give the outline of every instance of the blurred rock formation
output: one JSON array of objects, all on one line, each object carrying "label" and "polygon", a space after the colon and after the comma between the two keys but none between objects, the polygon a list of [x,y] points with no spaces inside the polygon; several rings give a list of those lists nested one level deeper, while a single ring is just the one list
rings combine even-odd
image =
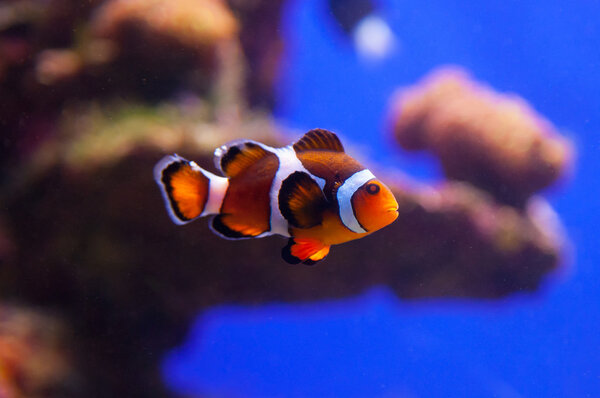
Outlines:
[{"label": "blurred rock formation", "polygon": [[192,94],[214,101],[222,101],[235,96],[240,105],[268,107],[273,104],[272,89],[282,46],[278,26],[281,1],[231,1],[231,7],[223,0],[152,0],[148,1],[96,0],[25,0],[0,2],[0,103],[0,121],[4,134],[0,149],[0,166],[23,158],[46,137],[54,135],[56,122],[65,104],[82,100],[109,100],[114,98],[156,101]]},{"label": "blurred rock formation", "polygon": [[66,345],[68,340],[63,327],[56,319],[27,309],[12,306],[0,305],[0,397],[5,398],[45,397],[52,396],[70,397],[77,396],[77,382],[69,355],[70,350]]},{"label": "blurred rock formation", "polygon": [[[536,291],[547,274],[559,267],[563,242],[557,217],[544,199],[530,195],[552,182],[567,160],[561,139],[527,127],[527,149],[489,147],[489,125],[469,123],[485,114],[511,131],[521,113],[498,112],[488,99],[470,93],[460,78],[449,85],[460,96],[464,107],[415,106],[422,120],[468,120],[455,131],[462,143],[483,142],[476,150],[464,150],[443,127],[420,127],[408,142],[422,142],[443,159],[459,152],[462,168],[475,164],[484,177],[505,185],[502,195],[475,177],[450,171],[451,180],[434,187],[418,184],[390,166],[383,171],[400,204],[400,219],[374,236],[336,247],[326,261],[315,267],[289,266],[279,257],[286,240],[278,237],[231,242],[211,234],[204,219],[181,227],[170,222],[151,174],[154,164],[166,153],[176,152],[213,171],[212,149],[231,139],[250,138],[275,146],[285,145],[302,133],[284,131],[273,122],[267,110],[256,106],[272,103],[272,75],[282,43],[277,32],[280,1],[121,1],[28,0],[3,3],[0,7],[0,118],[3,133],[0,226],[0,358],[0,397],[169,397],[162,385],[159,366],[164,352],[181,342],[197,312],[214,305],[312,301],[354,296],[377,284],[387,286],[402,298],[444,297],[497,298],[519,291]],[[512,174],[523,172],[533,177],[533,188]],[[480,165],[479,151],[487,151],[490,165]],[[507,173],[498,170],[502,159],[513,165]]]},{"label": "blurred rock formation", "polygon": [[231,8],[239,20],[241,25],[240,40],[245,57],[247,72],[245,79],[245,84],[248,103],[254,106],[272,108],[275,100],[273,88],[276,80],[280,76],[279,62],[284,46],[281,36],[280,17],[283,0],[227,0]]},{"label": "blurred rock formation", "polygon": [[442,68],[433,72],[416,85],[400,91],[393,107],[392,122],[395,136],[402,147],[408,150],[429,150],[438,157],[448,178],[465,181],[488,191],[501,201],[522,207],[532,194],[552,184],[570,168],[573,156],[571,144],[558,133],[555,127],[541,115],[537,114],[527,102],[516,95],[498,94],[488,87],[473,80],[466,71],[459,68]]}]

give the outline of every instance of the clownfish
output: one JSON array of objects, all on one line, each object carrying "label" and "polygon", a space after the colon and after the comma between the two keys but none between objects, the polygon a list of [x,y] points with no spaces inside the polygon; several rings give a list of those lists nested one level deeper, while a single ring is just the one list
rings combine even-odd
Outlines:
[{"label": "clownfish", "polygon": [[258,142],[247,140],[234,141],[217,148],[214,153],[214,165],[225,177],[218,176],[177,155],[166,156],[155,165],[154,172],[155,180],[161,190],[169,216],[177,224],[182,225],[204,216],[213,215],[210,227],[215,234],[227,239],[257,238],[277,234],[289,238],[288,244],[282,249],[282,258],[291,264],[302,263],[311,265],[327,257],[331,246],[363,237],[392,223],[398,217],[398,204],[391,190],[367,169],[346,153],[339,139],[334,133],[321,129],[313,129],[293,144],[282,148],[273,148]]}]

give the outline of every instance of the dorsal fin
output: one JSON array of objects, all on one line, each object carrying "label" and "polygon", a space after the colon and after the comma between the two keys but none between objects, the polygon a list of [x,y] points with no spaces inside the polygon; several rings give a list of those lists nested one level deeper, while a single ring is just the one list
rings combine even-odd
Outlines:
[{"label": "dorsal fin", "polygon": [[282,183],[278,198],[280,211],[283,217],[293,226],[299,228],[309,228],[322,223],[323,211],[327,205],[326,200],[322,191],[318,184],[306,173],[296,171],[286,178]]},{"label": "dorsal fin", "polygon": [[344,152],[344,149],[337,135],[327,130],[321,129],[313,129],[306,133],[301,139],[294,143],[293,147],[296,153],[312,150],[324,150],[338,152]]},{"label": "dorsal fin", "polygon": [[234,177],[261,159],[270,154],[262,145],[254,141],[248,140],[240,140],[231,142],[220,147],[215,150],[214,157],[215,166],[222,171],[223,174],[228,177]]}]

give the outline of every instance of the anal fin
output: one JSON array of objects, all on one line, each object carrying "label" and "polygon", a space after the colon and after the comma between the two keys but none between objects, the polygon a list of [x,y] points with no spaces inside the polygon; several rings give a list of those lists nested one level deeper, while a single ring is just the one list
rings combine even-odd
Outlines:
[{"label": "anal fin", "polygon": [[312,265],[322,260],[329,254],[330,246],[324,244],[318,240],[306,238],[290,238],[287,245],[282,249],[282,256],[285,261],[291,264],[297,264],[301,262],[307,265]]},{"label": "anal fin", "polygon": [[254,226],[244,220],[234,217],[236,216],[225,214],[218,215],[213,218],[211,224],[211,229],[218,235],[227,239],[244,239],[257,237],[268,231],[256,226]]}]

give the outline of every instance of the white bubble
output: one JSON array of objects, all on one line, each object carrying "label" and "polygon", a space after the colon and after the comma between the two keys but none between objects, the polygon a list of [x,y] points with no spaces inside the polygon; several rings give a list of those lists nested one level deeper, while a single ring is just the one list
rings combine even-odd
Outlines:
[{"label": "white bubble", "polygon": [[354,31],[354,42],[358,53],[366,58],[377,60],[384,58],[390,54],[397,46],[397,42],[392,31],[384,20],[379,17],[373,15],[369,15],[360,21]]}]

